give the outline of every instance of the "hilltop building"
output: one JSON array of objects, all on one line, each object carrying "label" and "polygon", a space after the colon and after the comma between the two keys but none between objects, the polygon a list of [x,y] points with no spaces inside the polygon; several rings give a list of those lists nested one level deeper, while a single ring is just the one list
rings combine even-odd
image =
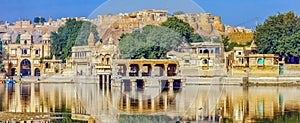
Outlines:
[{"label": "hilltop building", "polygon": [[[158,25],[167,20],[169,14],[167,10],[144,10],[128,14],[108,15],[99,15],[96,24],[98,28],[97,29],[105,44],[111,35],[114,39],[118,39],[122,34],[131,33],[132,31],[140,29],[147,25]],[[253,33],[251,29],[247,29],[242,27],[235,28],[231,26],[227,26],[221,23],[221,16],[214,16],[209,13],[202,13],[200,14],[189,14],[173,15],[187,23],[189,23],[191,27],[193,27],[195,32],[203,36],[208,37],[218,37],[222,35],[228,35],[234,40],[230,40],[240,42],[245,44],[246,42],[251,41],[253,37]],[[113,42],[116,44],[119,42]]]},{"label": "hilltop building", "polygon": [[[98,27],[98,31],[100,36],[103,40],[105,44],[107,43],[110,37],[117,39],[124,33],[130,33],[135,30],[141,29],[143,27],[147,25],[158,25],[163,22],[167,20],[168,16],[168,11],[164,10],[145,10],[141,11],[128,14],[110,15],[99,15],[98,17],[98,21],[96,24]],[[117,41],[113,43],[117,44]]]}]

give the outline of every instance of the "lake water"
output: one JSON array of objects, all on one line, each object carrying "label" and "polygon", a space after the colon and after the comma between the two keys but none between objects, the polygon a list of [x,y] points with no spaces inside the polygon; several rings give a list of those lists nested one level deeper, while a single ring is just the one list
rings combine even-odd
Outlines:
[{"label": "lake water", "polygon": [[224,122],[300,122],[300,87],[280,87],[272,86],[250,87],[217,85],[188,85],[178,90],[169,89],[167,90],[162,90],[159,88],[153,88],[147,87],[143,89],[114,87],[103,87],[98,84],[45,84],[26,83],[22,84],[0,84],[0,117],[1,121],[22,121],[51,122],[86,122],[90,121],[103,122],[165,122],[188,121],[218,122],[220,120]]}]

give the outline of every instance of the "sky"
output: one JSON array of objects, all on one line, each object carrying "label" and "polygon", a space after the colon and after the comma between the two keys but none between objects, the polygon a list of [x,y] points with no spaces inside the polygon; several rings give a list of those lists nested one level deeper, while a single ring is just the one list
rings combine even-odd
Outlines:
[{"label": "sky", "polygon": [[19,20],[23,20],[28,19],[33,20],[34,17],[39,16],[44,16],[47,20],[50,16],[55,19],[65,17],[91,17],[98,13],[102,14],[106,14],[110,13],[115,14],[122,12],[123,13],[127,13],[141,9],[168,9],[169,11],[182,10],[188,13],[198,13],[202,12],[211,13],[212,15],[221,16],[223,24],[234,26],[244,26],[250,28],[254,27],[257,19],[257,23],[262,23],[268,16],[275,15],[279,12],[284,13],[290,11],[294,11],[298,15],[300,15],[300,0],[107,0],[38,0],[1,0],[0,9],[0,20],[4,21],[13,22]]}]

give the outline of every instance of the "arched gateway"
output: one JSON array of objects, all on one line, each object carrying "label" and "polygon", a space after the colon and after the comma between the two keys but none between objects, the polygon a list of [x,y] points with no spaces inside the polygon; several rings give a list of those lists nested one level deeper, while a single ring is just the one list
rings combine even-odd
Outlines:
[{"label": "arched gateway", "polygon": [[27,59],[25,59],[21,61],[20,68],[20,75],[25,76],[30,76],[31,74],[31,64],[29,60]]},{"label": "arched gateway", "polygon": [[39,68],[36,68],[34,74],[34,76],[40,76],[40,72]]}]

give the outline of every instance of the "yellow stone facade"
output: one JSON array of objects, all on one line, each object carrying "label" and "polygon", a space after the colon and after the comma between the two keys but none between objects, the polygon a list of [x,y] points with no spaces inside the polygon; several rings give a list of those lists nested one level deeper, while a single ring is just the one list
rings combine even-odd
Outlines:
[{"label": "yellow stone facade", "polygon": [[[100,15],[99,14],[97,23],[98,29],[99,34],[102,38],[104,42],[103,43],[107,44],[106,40],[107,41],[108,41],[110,37],[117,39],[124,33],[130,33],[135,30],[143,27],[147,25],[158,25],[163,22],[167,20],[168,16],[168,11],[164,10],[142,10],[144,11],[140,11],[128,14],[110,15]],[[113,42],[116,43],[118,42]]]},{"label": "yellow stone facade", "polygon": [[180,69],[182,76],[200,77],[200,76],[204,77],[219,76],[224,76],[226,75],[224,58],[224,48],[222,43],[200,42],[202,43],[194,43],[190,44],[193,45],[185,51],[179,52],[172,51],[167,54],[169,58],[178,60],[180,63]]},{"label": "yellow stone facade", "polygon": [[10,34],[6,34],[3,36],[4,42],[3,48],[5,51],[5,61],[4,59],[5,68],[8,74],[13,76],[18,75],[26,76],[37,76],[41,75],[41,66],[40,59],[43,57],[49,57],[50,55],[50,35],[48,34],[43,35],[41,43],[37,44],[33,43],[32,35],[27,32],[20,36],[20,44],[12,43],[10,36]]},{"label": "yellow stone facade", "polygon": [[252,41],[254,36],[254,33],[237,32],[232,32],[234,33],[229,33],[228,36],[230,40],[230,42],[238,42],[236,43],[244,44],[244,45],[248,42]]},{"label": "yellow stone facade", "polygon": [[72,57],[70,61],[72,66],[72,71],[74,71],[74,75],[82,76],[99,75],[103,75],[103,74],[107,75],[111,75],[111,65],[112,59],[114,59],[118,58],[118,53],[117,48],[114,44],[114,39],[112,38],[109,39],[108,44],[104,44],[99,42],[94,43],[94,37],[93,33],[90,33],[88,40],[88,45],[86,46],[76,46],[72,47]]},{"label": "yellow stone facade", "polygon": [[253,76],[272,77],[276,76],[275,77],[279,75],[279,56],[275,54],[257,54],[256,50],[256,46],[253,41],[251,47],[236,47],[231,51],[227,57],[227,68],[229,71],[229,75],[236,76]]},{"label": "yellow stone facade", "polygon": [[212,16],[211,14],[207,13],[203,13],[199,14],[188,14],[176,15],[174,16],[182,20],[187,23],[189,23],[191,27],[193,27],[195,31],[196,32],[204,36],[219,36],[219,33],[225,32],[225,25],[221,23],[221,17],[219,16]]}]

